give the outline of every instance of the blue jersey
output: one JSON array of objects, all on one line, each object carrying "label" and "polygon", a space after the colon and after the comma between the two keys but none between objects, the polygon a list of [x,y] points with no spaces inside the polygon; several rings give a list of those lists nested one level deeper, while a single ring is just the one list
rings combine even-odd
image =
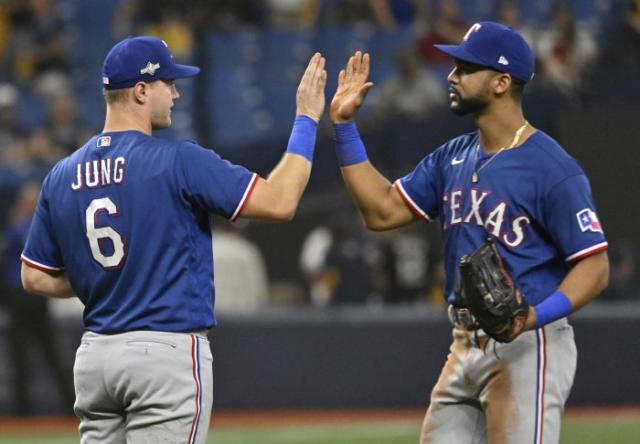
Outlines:
[{"label": "blue jersey", "polygon": [[[531,305],[536,305],[555,291],[568,272],[572,262],[608,248],[602,228],[596,214],[589,183],[581,166],[550,137],[541,131],[537,131],[517,148],[503,151],[492,158],[479,147],[479,135],[474,132],[453,139],[423,159],[412,173],[396,181],[395,185],[411,210],[421,217],[430,220],[440,217],[444,241],[444,255],[446,275],[445,296],[450,304],[461,304],[456,295],[459,284],[458,264],[463,255],[471,253],[490,236],[498,240],[498,247],[516,284]],[[472,183],[472,177],[475,170],[478,174],[478,182]]]},{"label": "blue jersey", "polygon": [[232,219],[237,217],[257,180],[257,175],[221,159],[218,155],[191,142],[160,140],[136,131],[102,133],[88,141],[86,145],[57,164],[45,179],[22,258],[29,265],[47,271],[64,270],[75,292],[85,306],[83,318],[87,329],[99,333],[115,333],[135,330],[190,331],[212,327],[215,323],[213,308],[214,303],[211,212]]}]

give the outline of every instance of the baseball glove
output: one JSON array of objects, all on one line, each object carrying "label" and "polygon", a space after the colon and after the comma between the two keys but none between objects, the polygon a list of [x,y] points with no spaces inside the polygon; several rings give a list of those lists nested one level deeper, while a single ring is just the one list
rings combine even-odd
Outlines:
[{"label": "baseball glove", "polygon": [[462,297],[466,306],[474,316],[478,324],[490,337],[500,342],[510,342],[521,332],[525,325],[529,311],[529,305],[518,289],[514,285],[513,281],[505,268],[503,260],[493,239],[490,239],[470,255],[465,255],[460,262],[460,270],[462,289]]}]

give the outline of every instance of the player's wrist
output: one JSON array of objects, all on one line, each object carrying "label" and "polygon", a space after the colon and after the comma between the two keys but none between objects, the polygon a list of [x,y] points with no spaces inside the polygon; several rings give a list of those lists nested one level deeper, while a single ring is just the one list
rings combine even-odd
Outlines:
[{"label": "player's wrist", "polygon": [[311,162],[313,161],[313,157],[316,139],[318,123],[313,118],[306,115],[297,115],[295,119],[289,140],[286,152],[289,153],[301,155]]},{"label": "player's wrist", "polygon": [[333,117],[331,120],[333,125],[340,124],[346,124],[355,123],[354,119],[352,118],[346,119],[338,117]]},{"label": "player's wrist", "polygon": [[534,307],[530,306],[529,309],[526,322],[523,331],[527,331],[532,330],[536,328],[537,316],[536,311]]},{"label": "player's wrist", "polygon": [[539,328],[550,323],[567,316],[571,313],[573,308],[570,300],[567,295],[560,291],[556,291],[539,304],[534,307],[535,317],[535,328]]},{"label": "player's wrist", "polygon": [[297,110],[296,113],[296,119],[299,117],[304,117],[308,118],[312,120],[317,124],[318,124],[320,120],[320,116],[315,116],[313,113],[304,111]]},{"label": "player's wrist", "polygon": [[355,122],[352,121],[343,123],[333,123],[336,147],[336,154],[340,168],[364,162],[368,160],[367,153],[363,142],[360,136]]}]

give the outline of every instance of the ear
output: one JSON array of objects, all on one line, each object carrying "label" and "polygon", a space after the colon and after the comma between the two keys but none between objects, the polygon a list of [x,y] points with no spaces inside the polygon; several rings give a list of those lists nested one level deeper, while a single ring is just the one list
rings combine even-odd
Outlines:
[{"label": "ear", "polygon": [[148,100],[149,84],[143,82],[139,82],[134,85],[133,89],[133,93],[136,103],[143,104]]},{"label": "ear", "polygon": [[512,77],[508,74],[503,73],[499,73],[494,77],[493,82],[494,90],[496,94],[503,94],[509,90],[511,86],[512,82]]}]

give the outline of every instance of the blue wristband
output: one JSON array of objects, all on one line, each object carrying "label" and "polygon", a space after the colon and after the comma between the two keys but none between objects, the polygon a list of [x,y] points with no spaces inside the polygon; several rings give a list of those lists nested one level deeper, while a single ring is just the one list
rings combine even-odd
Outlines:
[{"label": "blue wristband", "polygon": [[565,294],[559,291],[556,291],[539,304],[534,307],[536,314],[536,328],[539,328],[554,321],[567,316],[572,312],[572,303]]},{"label": "blue wristband", "polygon": [[353,121],[349,123],[334,124],[336,147],[336,153],[338,161],[340,167],[343,167],[363,162],[368,160],[367,152],[358,132],[356,125]]},{"label": "blue wristband", "polygon": [[314,149],[315,145],[317,129],[318,124],[314,120],[307,116],[303,115],[298,115],[295,119],[292,131],[289,140],[286,152],[300,155],[311,161],[313,160]]}]

